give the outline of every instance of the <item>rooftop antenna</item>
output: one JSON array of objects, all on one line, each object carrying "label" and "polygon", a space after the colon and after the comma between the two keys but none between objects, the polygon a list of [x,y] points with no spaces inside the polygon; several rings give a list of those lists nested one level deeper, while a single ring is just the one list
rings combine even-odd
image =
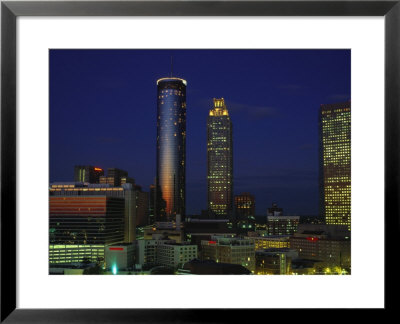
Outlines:
[{"label": "rooftop antenna", "polygon": [[173,57],[171,54],[171,79],[173,75]]}]

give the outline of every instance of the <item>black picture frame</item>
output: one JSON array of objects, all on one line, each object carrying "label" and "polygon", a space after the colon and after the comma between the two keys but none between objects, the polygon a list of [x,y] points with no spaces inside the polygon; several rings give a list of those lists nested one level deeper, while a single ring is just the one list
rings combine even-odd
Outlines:
[{"label": "black picture frame", "polygon": [[[234,321],[244,310],[219,309],[212,312],[202,310],[186,309],[173,310],[131,309],[16,309],[16,190],[16,43],[17,39],[16,20],[17,16],[384,16],[385,22],[385,195],[385,205],[379,213],[385,212],[385,310],[393,309],[394,299],[390,299],[390,293],[398,282],[396,271],[389,271],[388,262],[397,255],[389,255],[391,237],[398,237],[399,229],[399,161],[400,149],[399,145],[400,63],[400,1],[293,1],[280,1],[267,0],[263,1],[121,1],[1,1],[1,262],[1,322],[12,323],[90,323],[171,322],[217,322]],[[251,318],[257,318],[262,310],[252,309]],[[250,315],[247,308],[246,316]]]}]

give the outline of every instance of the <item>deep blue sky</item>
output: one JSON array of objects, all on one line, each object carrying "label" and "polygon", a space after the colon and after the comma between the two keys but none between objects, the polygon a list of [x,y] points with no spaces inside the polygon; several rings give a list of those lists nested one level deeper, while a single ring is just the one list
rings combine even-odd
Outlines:
[{"label": "deep blue sky", "polygon": [[256,196],[256,215],[266,215],[266,208],[276,201],[286,214],[318,215],[318,110],[320,105],[350,100],[350,50],[50,50],[50,181],[73,181],[73,169],[75,164],[89,164],[104,168],[115,167],[126,170],[146,192],[155,175],[156,143],[157,79],[170,75],[170,58],[172,54],[174,75],[187,80],[187,135],[186,206],[188,214],[195,214],[206,208],[206,119],[214,97],[224,97],[233,124],[234,158],[234,193],[249,192]]}]

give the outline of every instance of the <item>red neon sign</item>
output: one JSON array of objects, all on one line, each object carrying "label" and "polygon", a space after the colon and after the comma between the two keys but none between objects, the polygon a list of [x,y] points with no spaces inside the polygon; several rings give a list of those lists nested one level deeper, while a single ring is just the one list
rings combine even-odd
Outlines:
[{"label": "red neon sign", "polygon": [[124,250],[124,248],[118,247],[110,247],[109,250],[122,251]]},{"label": "red neon sign", "polygon": [[218,242],[214,241],[208,241],[209,244],[216,244]]},{"label": "red neon sign", "polygon": [[307,237],[306,239],[310,241],[318,241],[318,238],[316,237]]}]

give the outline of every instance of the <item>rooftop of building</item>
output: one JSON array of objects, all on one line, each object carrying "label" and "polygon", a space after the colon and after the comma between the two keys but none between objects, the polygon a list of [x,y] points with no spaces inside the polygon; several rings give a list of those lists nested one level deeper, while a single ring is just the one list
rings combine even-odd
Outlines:
[{"label": "rooftop of building", "polygon": [[131,246],[134,244],[132,243],[121,243],[119,244],[115,244],[107,246],[107,247],[111,247],[126,246]]},{"label": "rooftop of building", "polygon": [[248,239],[241,238],[235,237],[229,238],[225,237],[223,238],[215,237],[217,238],[212,237],[210,241],[204,240],[201,241],[201,244],[205,244],[210,245],[210,244],[214,245],[225,246],[245,246],[254,245],[254,243]]},{"label": "rooftop of building", "polygon": [[50,188],[72,189],[88,189],[105,188],[109,188],[112,190],[122,190],[122,188],[131,188],[132,184],[129,183],[123,184],[120,186],[113,186],[110,184],[91,183],[85,182],[52,182],[54,183],[50,183]]},{"label": "rooftop of building", "polygon": [[209,116],[229,116],[229,114],[225,104],[224,98],[213,98],[214,107],[209,112]]},{"label": "rooftop of building", "polygon": [[342,109],[340,108],[351,108],[351,101],[345,101],[347,102],[343,102],[331,104],[321,104],[321,110]]},{"label": "rooftop of building", "polygon": [[228,223],[229,221],[229,219],[211,219],[193,218],[188,218],[184,221],[187,223]]},{"label": "rooftop of building", "polygon": [[298,227],[297,233],[293,234],[295,238],[303,238],[309,236],[318,236],[323,239],[344,240],[350,240],[351,234],[348,229],[347,225],[338,225],[316,224],[299,224]]},{"label": "rooftop of building", "polygon": [[268,214],[267,219],[276,219],[280,220],[287,219],[300,219],[300,216],[292,215],[269,215]]},{"label": "rooftop of building", "polygon": [[292,236],[290,235],[269,235],[265,236],[260,235],[256,236],[245,236],[246,239],[288,239]]},{"label": "rooftop of building", "polygon": [[165,78],[161,78],[157,80],[157,85],[161,82],[177,81],[181,81],[185,86],[187,85],[187,81],[183,79],[175,77],[163,77]]},{"label": "rooftop of building", "polygon": [[197,248],[197,245],[192,244],[189,242],[183,242],[179,243],[175,242],[167,242],[169,243],[165,243],[164,245],[171,246],[196,246]]},{"label": "rooftop of building", "polygon": [[193,274],[211,274],[209,275],[216,274],[251,274],[251,271],[240,265],[236,264],[222,263],[218,263],[212,260],[205,260],[193,259],[193,260],[184,264],[183,269],[188,270]]},{"label": "rooftop of building", "polygon": [[189,232],[191,233],[187,233],[190,234],[192,236],[206,236],[211,238],[213,236],[217,235],[217,236],[226,234],[234,236],[235,235],[237,234],[233,233],[220,233],[216,232],[210,233],[212,232],[206,233],[208,232],[202,233],[203,232],[195,233]]},{"label": "rooftop of building", "polygon": [[268,249],[256,250],[256,254],[271,254],[282,253],[297,252],[296,250],[288,248],[266,248]]},{"label": "rooftop of building", "polygon": [[327,232],[323,231],[316,231],[304,230],[306,231],[302,231],[301,234],[306,234],[321,235]]}]

